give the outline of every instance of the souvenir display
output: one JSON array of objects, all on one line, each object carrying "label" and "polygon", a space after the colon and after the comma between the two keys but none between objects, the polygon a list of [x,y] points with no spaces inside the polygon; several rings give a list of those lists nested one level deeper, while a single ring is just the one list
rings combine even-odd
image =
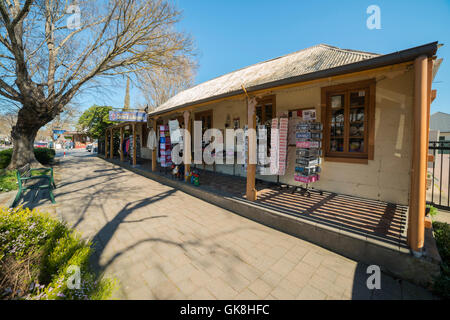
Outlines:
[{"label": "souvenir display", "polygon": [[273,118],[272,121],[271,128],[279,130],[272,130],[271,135],[271,152],[270,170],[271,174],[278,175],[285,175],[286,164],[287,160],[288,133],[288,128],[289,118]]},{"label": "souvenir display", "polygon": [[160,128],[160,159],[161,167],[170,167],[172,166],[171,155],[171,144],[169,127],[165,125],[161,125]]},{"label": "souvenir display", "polygon": [[266,175],[270,174],[270,166],[267,162],[267,129],[265,125],[258,125],[257,130],[258,151],[257,156],[258,160],[256,169],[256,173],[262,175]]},{"label": "souvenir display", "polygon": [[322,128],[322,123],[307,121],[303,121],[297,124],[296,129],[297,148],[296,153],[296,163],[294,179],[299,182],[308,184],[319,180],[319,176],[321,160],[321,152]]},{"label": "souvenir display", "polygon": [[[127,146],[128,144],[128,147],[127,156],[128,154],[130,165],[133,161],[134,146],[133,141],[133,136],[129,136]],[[140,137],[138,134],[136,137],[136,159],[142,158],[141,157],[141,148]]]}]

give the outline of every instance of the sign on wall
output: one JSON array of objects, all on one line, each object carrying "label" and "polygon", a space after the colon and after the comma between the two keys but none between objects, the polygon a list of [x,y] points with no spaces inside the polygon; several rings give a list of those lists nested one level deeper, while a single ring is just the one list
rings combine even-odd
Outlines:
[{"label": "sign on wall", "polygon": [[143,112],[139,112],[121,111],[109,111],[109,120],[112,121],[133,122],[147,122],[147,113]]}]

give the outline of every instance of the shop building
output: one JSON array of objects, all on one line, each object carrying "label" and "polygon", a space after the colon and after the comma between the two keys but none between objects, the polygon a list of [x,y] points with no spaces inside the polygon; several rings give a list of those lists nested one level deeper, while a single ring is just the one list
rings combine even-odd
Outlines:
[{"label": "shop building", "polygon": [[[136,135],[142,135],[141,144],[145,150],[147,133],[153,128],[159,134],[161,124],[167,126],[170,120],[175,120],[193,136],[194,121],[201,121],[203,130],[214,128],[224,131],[230,128],[256,128],[260,125],[270,126],[272,119],[288,119],[289,130],[294,130],[295,124],[303,118],[305,112],[315,114],[315,121],[322,124],[320,178],[310,186],[324,193],[309,196],[283,191],[303,184],[295,180],[298,144],[288,139],[286,166],[283,175],[260,175],[256,165],[228,164],[185,164],[184,172],[189,172],[194,166],[212,180],[221,181],[222,191],[230,184],[230,190],[240,184],[244,187],[242,197],[246,202],[300,217],[315,221],[315,228],[337,228],[341,233],[348,232],[366,239],[388,243],[401,253],[410,252],[417,257],[424,255],[426,233],[425,200],[428,139],[432,96],[436,94],[430,86],[442,60],[435,56],[440,45],[436,42],[384,55],[338,48],[322,44],[238,70],[203,83],[179,93],[148,114],[148,122],[144,124],[131,124]],[[161,172],[161,150],[146,150],[143,165],[153,172]],[[326,247],[336,248],[330,239],[316,240]],[[192,146],[187,142],[184,157],[192,157]],[[249,139],[247,148],[257,150],[256,140]],[[273,219],[259,218],[264,224],[277,225]],[[106,158],[115,153],[107,150]],[[269,187],[262,190],[258,183]],[[290,232],[289,227],[279,228]],[[354,257],[350,251],[347,256]]]}]

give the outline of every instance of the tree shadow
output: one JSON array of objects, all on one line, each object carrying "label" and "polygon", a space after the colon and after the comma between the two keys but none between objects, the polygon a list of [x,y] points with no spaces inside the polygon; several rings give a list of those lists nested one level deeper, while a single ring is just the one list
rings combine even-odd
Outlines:
[{"label": "tree shadow", "polygon": [[[99,260],[104,249],[108,244],[118,228],[121,223],[131,223],[124,220],[136,210],[147,206],[153,203],[161,200],[175,193],[176,191],[174,188],[149,198],[127,203],[118,213],[112,220],[107,222],[95,235],[92,240],[96,254],[94,255],[91,262],[93,267],[97,272],[101,273],[105,270],[105,266],[101,266]],[[157,217],[147,217],[150,218],[159,218],[165,216],[159,216]]]}]

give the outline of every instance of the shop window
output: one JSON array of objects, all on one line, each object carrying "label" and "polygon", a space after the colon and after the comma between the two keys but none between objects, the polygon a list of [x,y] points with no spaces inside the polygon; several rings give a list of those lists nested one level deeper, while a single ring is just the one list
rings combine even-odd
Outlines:
[{"label": "shop window", "polygon": [[206,111],[198,113],[195,114],[195,120],[197,121],[201,121],[202,123],[202,137],[206,130],[213,128],[213,114],[212,110],[207,110],[209,111]]},{"label": "shop window", "polygon": [[359,82],[322,88],[322,120],[324,127],[324,138],[323,147],[325,156],[325,160],[334,161],[367,163],[367,160],[373,160],[375,94],[375,80]]},{"label": "shop window", "polygon": [[275,96],[269,96],[258,100],[256,108],[256,124],[259,125],[265,125],[269,127],[270,127],[272,118],[274,118],[276,114],[275,101]]}]

